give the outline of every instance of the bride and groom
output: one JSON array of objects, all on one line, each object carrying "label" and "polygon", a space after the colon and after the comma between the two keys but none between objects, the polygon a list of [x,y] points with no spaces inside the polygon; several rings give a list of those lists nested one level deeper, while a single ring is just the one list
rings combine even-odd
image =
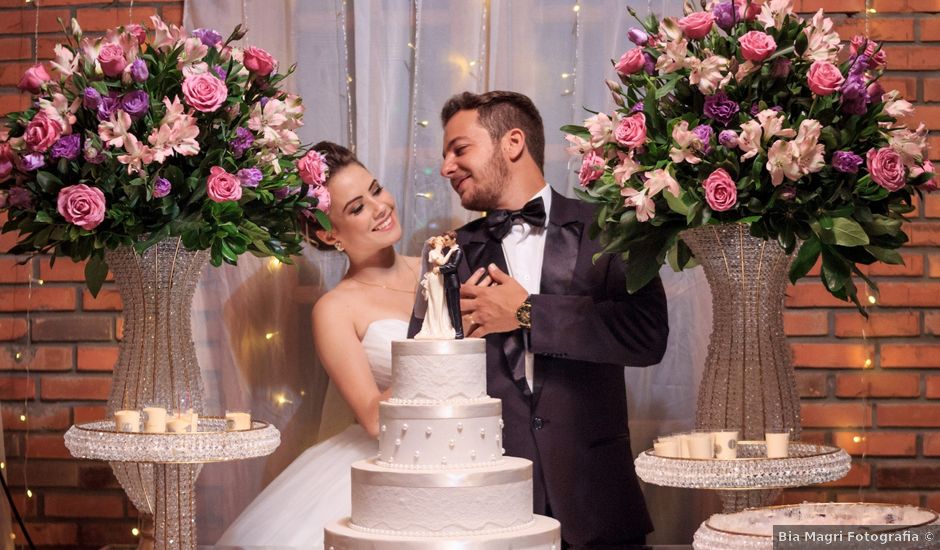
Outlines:
[{"label": "bride and groom", "polygon": [[[529,98],[518,93],[497,91],[476,95],[468,92],[451,97],[442,110],[444,160],[440,170],[467,209],[488,214],[455,231],[463,257],[457,264],[465,336],[487,338],[487,394],[502,400],[505,454],[533,460],[534,513],[556,517],[561,523],[566,547],[614,548],[643,541],[652,528],[634,472],[628,429],[623,365],[643,366],[657,363],[664,353],[668,331],[664,291],[658,278],[633,295],[627,293],[622,263],[608,255],[592,260],[601,247],[587,235],[593,216],[590,205],[561,196],[545,183],[543,171],[545,137],[541,117]],[[422,322],[414,307],[420,259],[397,254],[393,247],[402,236],[394,199],[347,149],[327,142],[314,146],[327,158],[332,230],[312,228],[320,244],[338,248],[348,255],[350,267],[340,283],[318,301],[313,310],[314,342],[322,363],[359,422],[340,434],[305,451],[258,496],[218,541],[219,546],[322,548],[323,524],[350,513],[350,463],[377,454],[378,403],[389,396],[391,341],[416,335]]]}]

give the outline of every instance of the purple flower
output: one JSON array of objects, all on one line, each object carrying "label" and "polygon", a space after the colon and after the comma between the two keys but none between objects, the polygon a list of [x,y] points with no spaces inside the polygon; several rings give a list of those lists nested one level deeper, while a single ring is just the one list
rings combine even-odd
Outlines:
[{"label": "purple flower", "polygon": [[253,167],[239,170],[236,174],[237,177],[240,181],[242,186],[253,188],[257,187],[263,177],[262,171],[257,168]]},{"label": "purple flower", "polygon": [[277,199],[282,200],[288,196],[288,195],[296,193],[300,189],[295,187],[282,186],[273,190],[273,194]]},{"label": "purple flower", "polygon": [[713,133],[713,129],[707,125],[698,125],[691,132],[702,141],[702,147],[701,152],[706,155],[709,154],[712,148],[710,143]]},{"label": "purple flower", "polygon": [[86,161],[92,164],[100,164],[106,160],[106,156],[103,151],[96,147],[91,140],[87,140],[83,149],[83,156]]},{"label": "purple flower", "polygon": [[634,27],[629,30],[627,34],[628,39],[633,43],[639,46],[645,46],[648,42],[649,36],[644,30]]},{"label": "purple flower", "polygon": [[867,89],[867,93],[869,98],[869,102],[874,103],[881,103],[883,99],[884,91],[883,87],[881,86],[879,82],[875,81],[869,85]]},{"label": "purple flower", "polygon": [[70,134],[72,135],[62,136],[51,148],[51,158],[64,158],[70,160],[74,160],[78,157],[81,146],[81,136],[78,134]]},{"label": "purple flower", "polygon": [[641,112],[644,110],[644,106],[642,102],[637,102],[631,109],[630,111],[632,115],[632,113]]},{"label": "purple flower", "polygon": [[724,130],[719,133],[718,138],[718,142],[723,146],[730,149],[736,148],[738,144],[738,137],[736,133],[732,130]]},{"label": "purple flower", "polygon": [[736,22],[736,14],[732,2],[728,1],[717,2],[713,7],[712,13],[716,23],[720,28],[726,32],[730,32]]},{"label": "purple flower", "polygon": [[269,97],[262,97],[259,101],[260,105],[262,109],[266,106],[270,99]]},{"label": "purple flower", "polygon": [[837,151],[833,154],[831,164],[837,171],[845,173],[857,173],[859,167],[863,162],[863,158],[860,156],[850,151]]},{"label": "purple flower", "polygon": [[225,81],[227,77],[227,74],[223,67],[218,65],[212,67],[213,72],[220,80]]},{"label": "purple flower", "polygon": [[771,76],[775,78],[785,78],[789,75],[792,63],[789,59],[781,57],[774,60],[771,67]]},{"label": "purple flower", "polygon": [[88,109],[93,110],[97,110],[102,101],[102,97],[96,89],[92,87],[85,87],[83,94],[83,106]]},{"label": "purple flower", "polygon": [[860,53],[853,61],[849,69],[849,77],[856,76],[863,76],[865,72],[869,67],[870,57]]},{"label": "purple flower", "polygon": [[199,39],[206,47],[213,47],[222,41],[222,37],[218,32],[213,29],[199,28],[194,30],[191,34]]},{"label": "purple flower", "polygon": [[254,141],[253,134],[246,128],[240,127],[236,129],[236,137],[230,141],[230,145],[234,153],[236,158],[240,158],[252,145]]},{"label": "purple flower", "polygon": [[27,188],[20,186],[15,186],[9,189],[8,202],[9,207],[27,210],[32,208],[33,204],[33,197],[31,193]]},{"label": "purple flower", "polygon": [[154,188],[152,194],[153,198],[161,198],[166,196],[170,193],[172,186],[170,181],[162,177],[158,177],[154,183]]},{"label": "purple flower", "polygon": [[739,107],[737,103],[732,100],[722,91],[719,91],[714,94],[706,97],[704,102],[703,113],[705,117],[710,118],[714,120],[723,126],[727,126],[732,119],[739,111]]},{"label": "purple flower", "polygon": [[146,63],[143,59],[138,58],[131,64],[130,73],[133,80],[138,83],[146,81],[149,77],[149,72]]},{"label": "purple flower", "polygon": [[644,51],[644,57],[645,61],[644,66],[644,71],[648,74],[652,75],[655,74],[656,68],[655,70],[656,61],[654,57],[650,54]]},{"label": "purple flower", "polygon": [[100,120],[108,120],[114,113],[120,105],[119,97],[117,92],[111,91],[108,96],[101,96],[99,104],[97,108],[97,115]]},{"label": "purple flower", "polygon": [[843,84],[840,90],[842,97],[841,110],[846,113],[858,115],[864,115],[867,111],[867,107],[869,100],[867,92],[867,88],[861,75],[850,75]]},{"label": "purple flower", "polygon": [[36,170],[44,166],[45,164],[45,160],[42,153],[31,153],[21,157],[21,168],[24,172],[28,172]]},{"label": "purple flower", "polygon": [[146,114],[149,109],[149,96],[145,90],[134,90],[124,95],[121,99],[121,108],[135,120]]},{"label": "purple flower", "polygon": [[780,188],[779,197],[781,200],[788,201],[792,201],[796,196],[796,189],[791,185],[785,185]]}]

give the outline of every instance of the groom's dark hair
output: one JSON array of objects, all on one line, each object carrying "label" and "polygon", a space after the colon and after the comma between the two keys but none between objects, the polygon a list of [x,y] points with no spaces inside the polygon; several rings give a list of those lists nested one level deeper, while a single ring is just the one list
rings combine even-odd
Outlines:
[{"label": "groom's dark hair", "polygon": [[545,140],[543,124],[540,114],[531,99],[520,93],[508,91],[492,91],[481,94],[465,92],[452,96],[445,104],[441,112],[442,127],[458,112],[464,110],[477,110],[480,124],[487,130],[495,143],[507,132],[515,128],[522,130],[526,138],[526,145],[530,154],[540,170],[544,173],[544,158]]}]

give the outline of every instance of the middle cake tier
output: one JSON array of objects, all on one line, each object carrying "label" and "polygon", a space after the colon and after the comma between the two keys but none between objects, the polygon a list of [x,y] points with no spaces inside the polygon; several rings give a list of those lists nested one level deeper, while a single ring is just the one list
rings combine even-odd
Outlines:
[{"label": "middle cake tier", "polygon": [[513,457],[506,457],[488,467],[441,471],[395,470],[379,465],[370,460],[356,462],[351,466],[352,488],[351,527],[360,530],[388,534],[418,536],[453,536],[502,532],[522,528],[532,523],[532,464],[529,460]]},{"label": "middle cake tier", "polygon": [[502,437],[501,400],[493,398],[487,398],[477,402],[428,405],[403,404],[384,401],[379,406],[380,423],[378,465],[406,469],[448,469],[488,465],[500,460],[503,454]]}]

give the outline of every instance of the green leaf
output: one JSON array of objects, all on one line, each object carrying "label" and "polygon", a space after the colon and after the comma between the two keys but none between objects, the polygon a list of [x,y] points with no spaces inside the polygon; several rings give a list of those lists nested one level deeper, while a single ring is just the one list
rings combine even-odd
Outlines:
[{"label": "green leaf", "polygon": [[677,197],[667,190],[664,190],[662,194],[671,210],[676,213],[685,216],[689,214],[689,206],[685,204],[682,198],[682,194],[680,191],[680,197]]},{"label": "green leaf", "polygon": [[42,210],[38,210],[35,215],[35,221],[39,223],[53,223],[53,219],[51,217],[46,211]]},{"label": "green leaf", "polygon": [[44,171],[40,171],[36,173],[36,180],[42,190],[47,193],[55,195],[59,189],[63,188],[63,183],[55,174]]},{"label": "green leaf", "polygon": [[832,221],[832,230],[835,240],[835,244],[843,246],[857,246],[870,244],[869,237],[863,228],[854,220],[850,218],[834,218]]},{"label": "green leaf", "polygon": [[796,256],[791,265],[789,271],[789,278],[792,284],[806,275],[812,268],[815,264],[820,254],[821,248],[821,244],[818,239],[814,238],[803,242],[798,251]]},{"label": "green leaf", "polygon": [[895,250],[874,246],[865,246],[864,249],[878,260],[889,264],[900,265],[904,265],[903,257]]},{"label": "green leaf", "polygon": [[109,271],[108,265],[105,260],[102,254],[95,254],[90,256],[85,266],[85,277],[87,286],[92,296],[97,297],[99,291]]},{"label": "green leaf", "polygon": [[568,134],[572,134],[584,138],[589,138],[590,134],[588,130],[584,126],[574,125],[565,125],[560,128],[560,131]]}]

